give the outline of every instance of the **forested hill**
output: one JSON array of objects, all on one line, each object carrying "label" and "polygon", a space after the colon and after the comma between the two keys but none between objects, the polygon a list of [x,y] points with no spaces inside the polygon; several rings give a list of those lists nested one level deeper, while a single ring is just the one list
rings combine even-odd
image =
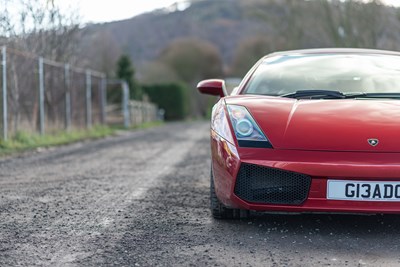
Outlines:
[{"label": "forested hill", "polygon": [[400,18],[398,10],[374,3],[364,4],[354,1],[346,2],[317,0],[313,1],[291,0],[207,0],[205,1],[195,1],[186,9],[182,11],[160,10],[135,17],[131,19],[102,24],[89,25],[85,29],[84,47],[91,48],[93,43],[100,44],[107,53],[112,53],[109,49],[119,50],[132,56],[135,64],[139,64],[156,59],[164,48],[177,38],[193,38],[206,40],[216,46],[220,53],[225,65],[231,64],[240,51],[250,47],[254,50],[261,49],[260,53],[264,53],[268,50],[339,46],[344,47],[368,47],[400,50]]}]

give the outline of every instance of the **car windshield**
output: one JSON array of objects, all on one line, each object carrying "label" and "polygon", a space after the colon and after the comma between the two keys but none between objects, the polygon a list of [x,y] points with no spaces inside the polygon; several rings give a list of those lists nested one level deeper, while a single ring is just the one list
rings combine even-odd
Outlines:
[{"label": "car windshield", "polygon": [[364,95],[380,93],[400,93],[400,57],[393,55],[371,54],[357,54],[339,53],[337,54],[297,54],[273,56],[265,59],[257,69],[245,89],[244,94],[270,95],[273,96],[298,96],[299,91],[303,97],[305,95],[309,96],[311,91],[315,91],[318,95],[325,94],[323,95],[335,96],[332,92],[346,95],[351,94],[363,93]]}]

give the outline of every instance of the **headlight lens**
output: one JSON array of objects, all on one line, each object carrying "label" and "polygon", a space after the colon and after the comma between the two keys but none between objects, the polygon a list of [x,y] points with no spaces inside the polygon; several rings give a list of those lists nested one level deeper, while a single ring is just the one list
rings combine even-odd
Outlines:
[{"label": "headlight lens", "polygon": [[253,118],[249,112],[244,106],[234,105],[227,105],[227,107],[234,131],[235,134],[240,146],[249,147],[265,147],[272,148],[271,144]]},{"label": "headlight lens", "polygon": [[242,120],[238,120],[236,124],[236,129],[239,135],[245,137],[250,137],[254,130],[253,126],[249,120],[245,119],[240,119]]}]

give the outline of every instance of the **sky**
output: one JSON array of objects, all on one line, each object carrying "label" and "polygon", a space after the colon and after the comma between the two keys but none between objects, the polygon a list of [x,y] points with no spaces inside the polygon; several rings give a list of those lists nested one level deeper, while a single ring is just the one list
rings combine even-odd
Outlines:
[{"label": "sky", "polygon": [[103,22],[126,19],[133,17],[139,14],[147,12],[164,7],[167,7],[178,1],[176,0],[67,0],[69,1],[61,0],[55,1],[64,8],[70,8],[79,10],[81,17],[84,22]]},{"label": "sky", "polygon": [[[56,2],[64,8],[71,8],[79,10],[83,23],[92,22],[105,22],[117,20],[127,19],[146,12],[165,7],[167,7],[180,0],[67,0],[69,1],[61,0],[56,0]],[[400,0],[383,0],[385,3],[400,6]]]}]

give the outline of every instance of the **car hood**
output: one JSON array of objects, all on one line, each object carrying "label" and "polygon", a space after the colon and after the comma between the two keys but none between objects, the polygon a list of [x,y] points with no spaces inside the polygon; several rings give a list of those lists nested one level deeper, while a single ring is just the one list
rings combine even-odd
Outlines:
[{"label": "car hood", "polygon": [[[237,96],[226,98],[226,104],[242,105],[246,107],[260,126],[275,149],[334,151],[386,152],[400,152],[400,101],[394,100],[363,100],[359,99],[335,100],[300,100],[284,98],[257,96]],[[373,147],[368,141],[375,138],[379,143]]]}]

